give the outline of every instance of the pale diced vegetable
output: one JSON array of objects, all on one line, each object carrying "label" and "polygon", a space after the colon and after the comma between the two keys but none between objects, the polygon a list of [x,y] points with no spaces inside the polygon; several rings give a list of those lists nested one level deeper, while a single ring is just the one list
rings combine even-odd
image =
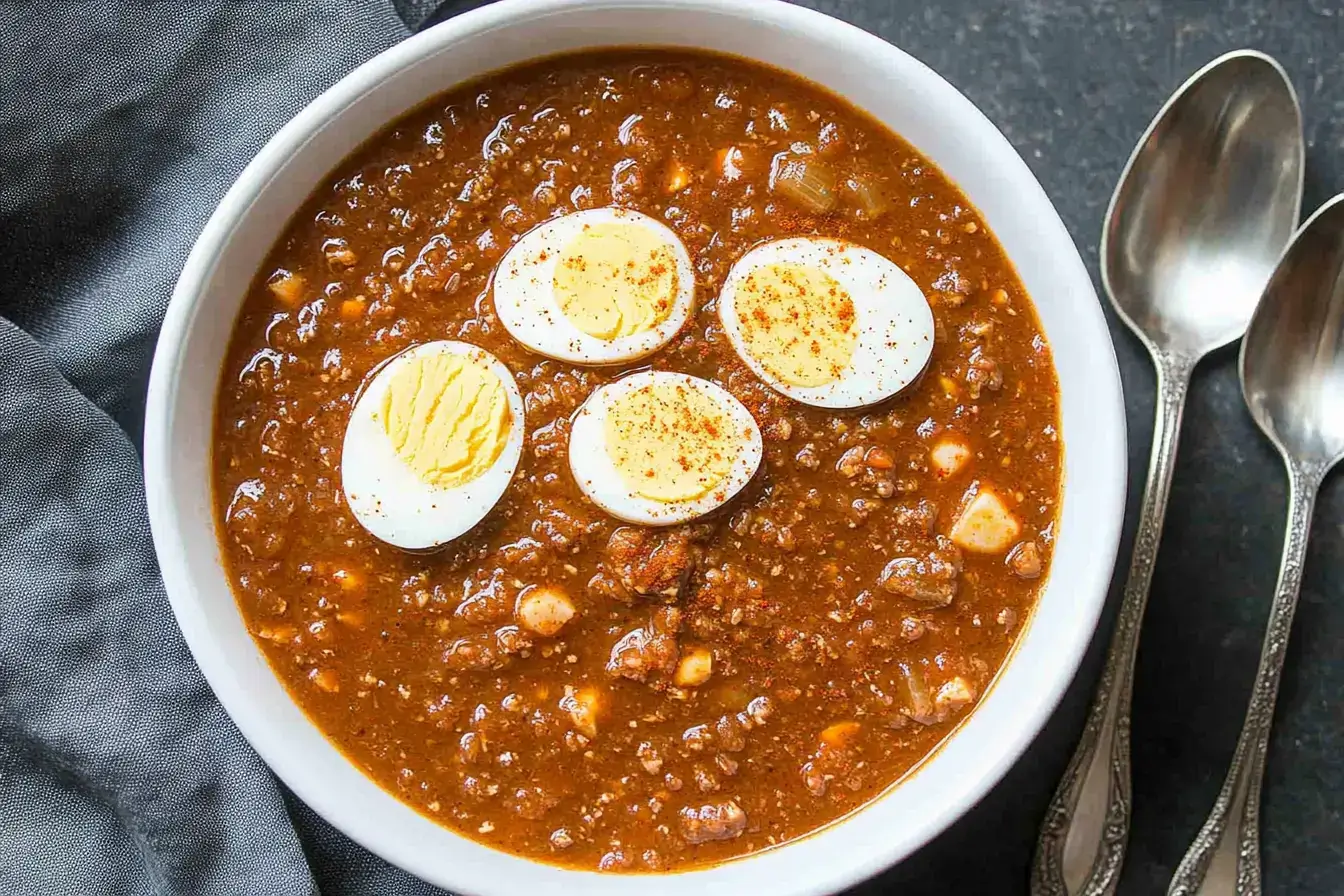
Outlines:
[{"label": "pale diced vegetable", "polygon": [[1005,551],[1016,541],[1021,531],[1021,523],[991,488],[974,484],[967,494],[973,494],[954,523],[949,534],[952,541],[964,550],[982,553],[995,553]]},{"label": "pale diced vegetable", "polygon": [[974,692],[970,685],[961,677],[957,676],[944,683],[939,689],[934,698],[934,704],[939,714],[948,714],[956,712],[973,702],[975,698]]},{"label": "pale diced vegetable", "polygon": [[358,297],[342,301],[340,305],[340,316],[342,320],[351,322],[356,321],[363,317],[367,306],[367,302],[363,296]]},{"label": "pale diced vegetable", "polygon": [[713,665],[712,653],[704,647],[693,647],[686,650],[681,657],[674,675],[674,684],[682,688],[699,686],[709,679],[712,673]]},{"label": "pale diced vegetable", "polygon": [[861,729],[860,722],[850,720],[832,724],[822,731],[820,735],[820,741],[822,745],[830,749],[841,749],[848,746]]},{"label": "pale diced vegetable", "polygon": [[574,617],[576,610],[571,600],[559,589],[542,586],[526,589],[519,597],[516,608],[516,614],[521,627],[544,637],[553,637]]},{"label": "pale diced vegetable", "polygon": [[579,689],[566,685],[565,694],[559,701],[560,708],[568,714],[576,731],[590,739],[597,736],[597,721],[602,701],[600,692],[596,688],[588,687]]},{"label": "pale diced vegetable", "polygon": [[340,682],[337,673],[329,668],[315,668],[309,671],[309,680],[320,689],[328,693],[338,693],[340,689]]},{"label": "pale diced vegetable", "polygon": [[691,172],[675,158],[669,163],[665,188],[667,193],[672,194],[679,192],[691,184]]},{"label": "pale diced vegetable", "polygon": [[715,159],[715,167],[719,174],[721,180],[731,182],[738,180],[743,174],[744,155],[740,149],[735,146],[730,146],[717,151]]},{"label": "pale diced vegetable", "polygon": [[786,154],[776,157],[770,179],[770,189],[809,213],[822,214],[830,211],[836,204],[836,179],[833,171],[827,164],[812,156]]},{"label": "pale diced vegetable", "polygon": [[285,305],[294,309],[302,304],[305,282],[302,276],[284,269],[276,271],[268,281],[267,288]]},{"label": "pale diced vegetable", "polygon": [[946,439],[938,442],[930,452],[930,458],[932,470],[937,478],[942,479],[949,478],[962,470],[971,457],[971,452],[968,446],[958,440]]},{"label": "pale diced vegetable", "polygon": [[898,667],[904,687],[904,714],[914,721],[926,725],[934,723],[934,703],[919,664],[901,662]]},{"label": "pale diced vegetable", "polygon": [[877,220],[888,210],[890,203],[883,191],[877,184],[863,176],[855,176],[846,180],[845,187],[852,198],[856,209],[864,220],[870,221]]}]

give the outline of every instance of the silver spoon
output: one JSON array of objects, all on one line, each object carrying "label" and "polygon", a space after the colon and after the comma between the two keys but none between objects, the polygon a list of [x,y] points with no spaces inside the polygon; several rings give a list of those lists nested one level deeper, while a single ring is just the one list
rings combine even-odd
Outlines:
[{"label": "silver spoon", "polygon": [[1166,103],[1138,143],[1111,200],[1100,243],[1103,284],[1117,312],[1149,350],[1157,370],[1157,406],[1151,458],[1129,574],[1102,676],[1078,747],[1052,799],[1041,831],[1032,874],[1032,893],[1041,896],[1114,894],[1126,846],[1131,808],[1129,737],[1134,660],[1168,497],[1183,408],[1192,370],[1204,355],[1242,335],[1278,257],[1294,230],[1300,209],[1304,145],[1300,112],[1292,86],[1278,63],[1262,53],[1244,50],[1223,55],[1194,74]]},{"label": "silver spoon", "polygon": [[1179,866],[1168,891],[1170,896],[1258,896],[1261,891],[1259,855],[1259,817],[1261,786],[1277,692],[1298,596],[1314,501],[1326,472],[1344,456],[1344,193],[1323,205],[1299,230],[1273,274],[1249,326],[1240,356],[1241,387],[1255,422],[1278,449],[1286,465],[1289,481],[1288,521],[1280,572],[1250,703],[1229,772],[1211,814]]}]

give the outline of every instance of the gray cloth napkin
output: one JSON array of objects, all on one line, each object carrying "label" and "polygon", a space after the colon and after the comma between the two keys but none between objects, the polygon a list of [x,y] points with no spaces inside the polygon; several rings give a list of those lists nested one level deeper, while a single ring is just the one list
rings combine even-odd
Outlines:
[{"label": "gray cloth napkin", "polygon": [[166,601],[149,538],[138,454],[145,385],[156,333],[181,263],[215,204],[251,156],[295,111],[360,62],[407,36],[432,13],[432,0],[298,0],[245,3],[210,0],[152,5],[103,0],[49,5],[0,4],[0,895],[81,896],[88,894],[429,894],[437,891],[390,867],[344,838],[281,788],[226,717],[187,652]]}]

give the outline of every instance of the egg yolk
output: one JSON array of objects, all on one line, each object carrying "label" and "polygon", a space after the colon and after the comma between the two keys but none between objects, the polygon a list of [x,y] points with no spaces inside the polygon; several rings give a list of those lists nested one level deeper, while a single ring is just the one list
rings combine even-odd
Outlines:
[{"label": "egg yolk", "polygon": [[728,415],[713,398],[685,385],[656,384],[634,389],[614,400],[607,410],[604,434],[609,457],[629,488],[639,496],[666,503],[690,500],[709,493],[723,482],[732,468],[738,431]]},{"label": "egg yolk", "polygon": [[754,269],[737,288],[735,299],[741,334],[747,349],[759,362],[784,383],[806,387],[823,385],[840,378],[850,364],[859,337],[854,303],[842,286],[826,272],[815,267],[792,263],[775,263]]},{"label": "egg yolk", "polygon": [[382,425],[397,455],[424,483],[441,488],[455,488],[478,478],[496,462],[507,442],[512,420],[506,388],[494,371],[467,356],[443,353],[420,355],[400,364],[390,380],[381,404]]},{"label": "egg yolk", "polygon": [[579,330],[593,337],[610,340],[653,329],[667,319],[672,312],[678,288],[677,270],[673,254],[662,237],[640,226],[611,222],[588,225],[564,247],[557,262],[553,280],[554,295],[563,313]]}]

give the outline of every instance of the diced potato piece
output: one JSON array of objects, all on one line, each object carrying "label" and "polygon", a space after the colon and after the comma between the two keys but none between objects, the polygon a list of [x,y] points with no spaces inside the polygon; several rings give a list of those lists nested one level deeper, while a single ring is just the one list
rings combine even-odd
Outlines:
[{"label": "diced potato piece", "polygon": [[665,191],[670,194],[679,192],[687,187],[691,181],[691,172],[675,158],[669,163]]},{"label": "diced potato piece", "polygon": [[516,613],[519,623],[528,630],[544,637],[554,637],[575,616],[576,610],[571,600],[561,590],[551,587],[539,586],[527,589],[520,595],[516,607]]},{"label": "diced potato piece", "polygon": [[937,443],[930,452],[930,460],[935,476],[940,479],[947,479],[959,472],[965,465],[971,457],[971,452],[968,446],[958,440],[946,439]]},{"label": "diced potato piece", "polygon": [[1021,523],[991,488],[973,484],[969,492],[974,495],[966,505],[953,525],[949,534],[952,541],[964,550],[982,553],[995,553],[1007,550],[1017,539],[1021,531]]},{"label": "diced potato piece", "polygon": [[352,299],[342,301],[340,308],[340,317],[346,321],[355,321],[364,316],[367,303],[362,295]]},{"label": "diced potato piece", "polygon": [[830,749],[841,749],[848,746],[861,729],[861,725],[856,721],[849,720],[832,724],[822,731],[820,735],[821,744]]},{"label": "diced potato piece", "polygon": [[975,698],[974,692],[970,685],[959,675],[942,684],[934,698],[935,706],[940,713],[948,713],[955,712],[969,705]]},{"label": "diced potato piece", "polygon": [[565,694],[559,702],[560,708],[569,715],[575,730],[589,738],[594,738],[597,734],[597,721],[602,701],[601,694],[596,688],[588,687],[577,689],[567,685],[565,689]]},{"label": "diced potato piece", "polygon": [[268,289],[284,304],[292,308],[297,308],[302,302],[305,283],[302,276],[284,269],[280,269],[275,272],[267,283]]},{"label": "diced potato piece", "polygon": [[693,647],[686,650],[682,655],[675,672],[673,681],[676,686],[684,688],[702,685],[711,677],[713,665],[713,659],[711,651],[703,647]]}]

